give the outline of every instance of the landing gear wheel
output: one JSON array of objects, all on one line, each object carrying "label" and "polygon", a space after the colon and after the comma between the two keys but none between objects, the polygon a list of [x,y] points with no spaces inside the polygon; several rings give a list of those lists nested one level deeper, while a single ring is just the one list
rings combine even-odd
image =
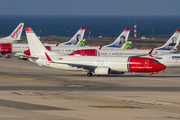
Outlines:
[{"label": "landing gear wheel", "polygon": [[152,74],[150,74],[149,77],[152,77]]},{"label": "landing gear wheel", "polygon": [[91,77],[92,75],[92,73],[87,73],[87,76]]},{"label": "landing gear wheel", "polygon": [[7,59],[11,58],[10,54],[6,54],[6,59]]}]

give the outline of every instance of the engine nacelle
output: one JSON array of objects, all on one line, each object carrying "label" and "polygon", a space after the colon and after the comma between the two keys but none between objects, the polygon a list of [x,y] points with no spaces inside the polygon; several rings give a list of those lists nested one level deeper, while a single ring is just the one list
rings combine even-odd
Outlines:
[{"label": "engine nacelle", "polygon": [[108,67],[98,66],[100,67],[97,67],[94,71],[95,74],[98,75],[109,75],[111,73],[111,69]]}]

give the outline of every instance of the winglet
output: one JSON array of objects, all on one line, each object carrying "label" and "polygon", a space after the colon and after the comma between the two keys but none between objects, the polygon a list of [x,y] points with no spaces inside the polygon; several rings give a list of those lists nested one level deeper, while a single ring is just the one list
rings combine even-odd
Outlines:
[{"label": "winglet", "polygon": [[48,55],[45,51],[45,54],[48,61],[52,62],[52,60]]},{"label": "winglet", "polygon": [[102,47],[101,45],[99,49],[103,48]]},{"label": "winglet", "polygon": [[60,44],[58,43],[55,45],[58,46]]},{"label": "winglet", "polygon": [[154,57],[151,55],[154,49],[155,48],[151,49],[152,50],[148,53],[150,57]]},{"label": "winglet", "polygon": [[98,56],[101,56],[100,52],[98,50],[97,54],[98,52]]}]

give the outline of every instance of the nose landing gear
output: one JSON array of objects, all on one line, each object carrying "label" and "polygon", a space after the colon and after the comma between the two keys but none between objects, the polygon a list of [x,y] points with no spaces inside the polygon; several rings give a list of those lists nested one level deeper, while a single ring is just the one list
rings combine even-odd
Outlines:
[{"label": "nose landing gear", "polygon": [[157,72],[150,72],[149,78],[150,77],[152,77],[152,74],[157,74]]}]

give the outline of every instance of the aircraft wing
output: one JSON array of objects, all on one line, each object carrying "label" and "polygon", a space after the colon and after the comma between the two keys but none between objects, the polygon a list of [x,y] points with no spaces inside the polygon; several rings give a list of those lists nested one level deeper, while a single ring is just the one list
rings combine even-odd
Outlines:
[{"label": "aircraft wing", "polygon": [[39,59],[39,57],[27,56],[26,57],[35,59]]},{"label": "aircraft wing", "polygon": [[[67,63],[56,62],[59,64],[66,64],[73,67],[81,68],[89,70],[93,70],[98,67],[94,65],[89,65],[81,64]],[[54,63],[56,63],[55,61]]]},{"label": "aircraft wing", "polygon": [[15,54],[16,57],[24,57],[36,59],[39,59],[39,57],[27,56],[29,55],[22,54],[24,55],[20,54],[21,55]]},{"label": "aircraft wing", "polygon": [[47,55],[49,54],[45,53],[47,60],[51,63],[64,64],[74,67],[81,68],[89,70],[92,70],[96,68],[98,66],[92,65],[78,64],[71,63],[57,62],[52,61],[52,59]]},{"label": "aircraft wing", "polygon": [[152,49],[151,50],[151,51],[147,54],[138,55],[138,57],[150,55],[148,56],[153,57],[152,51],[153,53],[154,48]]}]

